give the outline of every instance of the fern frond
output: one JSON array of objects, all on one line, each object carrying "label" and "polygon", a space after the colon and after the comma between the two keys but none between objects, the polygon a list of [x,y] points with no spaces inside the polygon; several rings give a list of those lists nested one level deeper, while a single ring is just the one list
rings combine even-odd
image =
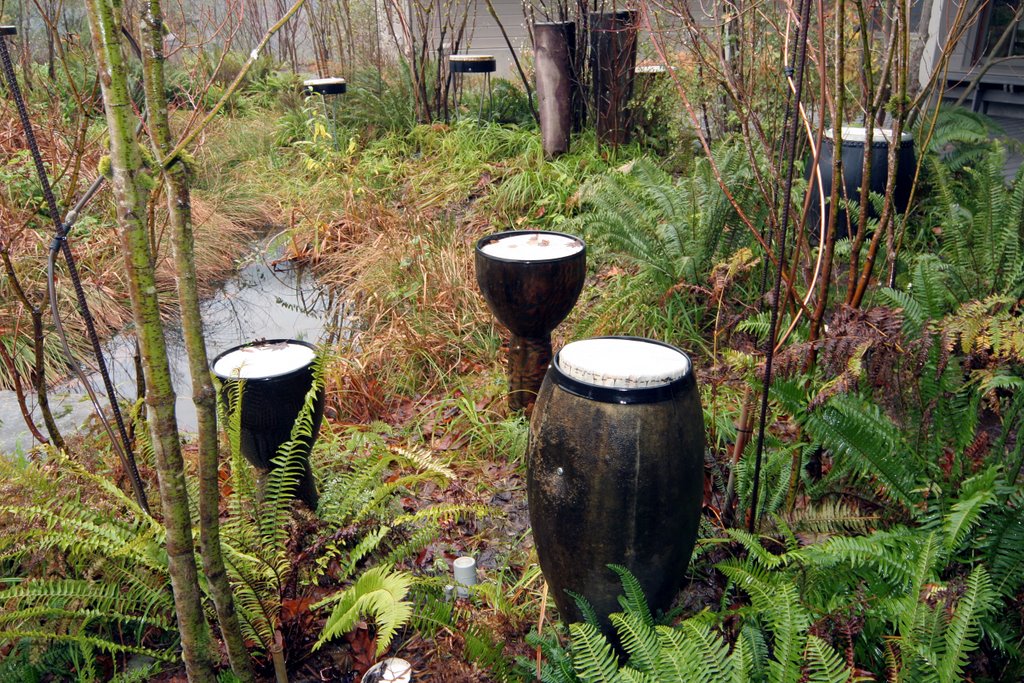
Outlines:
[{"label": "fern frond", "polygon": [[748,553],[759,565],[765,569],[775,569],[781,566],[786,562],[785,557],[770,552],[764,548],[759,537],[740,529],[729,529],[725,531],[729,536],[741,544]]},{"label": "fern frond", "polygon": [[625,683],[662,683],[654,675],[627,667],[625,667],[619,670],[620,679]]},{"label": "fern frond", "polygon": [[662,656],[659,662],[660,680],[670,680],[691,681],[695,683],[713,683],[730,680],[733,676],[733,668],[729,656],[728,646],[723,639],[706,625],[693,620],[687,620],[676,630],[662,625],[657,628],[662,645]]},{"label": "fern frond", "polygon": [[641,616],[627,612],[625,613],[614,613],[609,616],[610,620],[622,645],[629,657],[629,665],[640,672],[655,673],[660,649],[658,635],[652,624],[646,623]]},{"label": "fern frond", "polygon": [[654,621],[640,582],[626,567],[615,564],[607,565],[619,578],[622,585],[624,594],[620,596],[619,601],[625,612],[636,616],[646,626],[653,627]]},{"label": "fern frond", "polygon": [[810,634],[807,641],[806,654],[806,672],[807,680],[819,683],[847,683],[856,674],[847,665],[843,657],[819,637]]},{"label": "fern frond", "polygon": [[583,619],[583,622],[597,629],[600,629],[600,620],[596,611],[592,604],[581,594],[565,588],[565,591],[573,600]]},{"label": "fern frond", "polygon": [[121,643],[85,634],[65,634],[34,630],[0,630],[0,641],[15,641],[21,639],[26,639],[38,641],[61,642],[90,647],[111,654],[136,654],[167,662],[174,662],[179,660],[180,656],[175,650],[158,650]]},{"label": "fern frond", "polygon": [[862,513],[853,506],[840,500],[820,501],[795,511],[786,518],[795,530],[823,534],[855,534],[862,535],[872,530],[880,519],[879,515]]},{"label": "fern frond", "polygon": [[944,520],[944,546],[947,554],[960,547],[964,542],[968,534],[980,523],[982,514],[987,507],[996,501],[996,495],[993,485],[977,491],[968,497],[957,499],[950,512]]},{"label": "fern frond", "polygon": [[333,608],[313,649],[318,649],[329,640],[351,630],[362,617],[373,616],[377,626],[377,656],[386,651],[398,629],[410,620],[412,613],[412,602],[405,599],[414,578],[409,573],[394,571],[391,567],[379,566],[366,571],[354,585],[339,595],[330,597],[315,604],[311,608],[316,609],[337,603]]},{"label": "fern frond", "polygon": [[619,679],[617,658],[609,642],[596,627],[585,623],[574,623],[569,626],[572,639],[571,656],[574,670],[579,679],[585,683],[617,683]]},{"label": "fern frond", "polygon": [[952,618],[944,634],[945,650],[937,665],[937,669],[941,683],[951,683],[962,680],[963,670],[967,664],[969,655],[977,646],[980,638],[979,620],[994,605],[994,596],[988,574],[983,566],[978,566],[973,569],[968,579],[965,593],[958,601]]},{"label": "fern frond", "polygon": [[430,450],[420,447],[409,447],[395,446],[391,448],[395,455],[408,464],[418,469],[420,473],[433,475],[439,485],[444,485],[456,478],[455,473],[444,463],[440,462]]},{"label": "fern frond", "polygon": [[807,415],[804,423],[810,435],[819,443],[833,452],[837,458],[848,458],[854,469],[866,476],[876,478],[890,497],[908,507],[913,505],[919,497],[914,490],[920,471],[906,455],[910,452],[905,443],[901,432],[877,405],[850,395],[840,395],[834,397],[823,407]]}]

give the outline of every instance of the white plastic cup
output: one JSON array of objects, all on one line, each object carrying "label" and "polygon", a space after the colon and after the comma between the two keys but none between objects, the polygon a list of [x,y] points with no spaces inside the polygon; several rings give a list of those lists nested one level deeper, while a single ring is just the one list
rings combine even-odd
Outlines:
[{"label": "white plastic cup", "polygon": [[457,589],[459,597],[468,597],[469,592],[466,587],[477,585],[478,581],[476,571],[476,563],[475,558],[468,556],[463,556],[454,560],[453,567],[455,583],[457,584]]}]

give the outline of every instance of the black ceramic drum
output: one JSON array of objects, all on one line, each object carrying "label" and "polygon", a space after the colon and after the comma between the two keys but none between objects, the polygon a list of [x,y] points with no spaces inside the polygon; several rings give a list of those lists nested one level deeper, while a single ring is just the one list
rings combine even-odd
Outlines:
[{"label": "black ceramic drum", "polygon": [[496,58],[492,55],[453,54],[448,56],[450,73],[494,73],[496,70]]},{"label": "black ceramic drum", "polygon": [[[233,384],[244,380],[241,399],[240,434],[240,453],[263,475],[270,470],[281,446],[290,440],[292,429],[304,405],[306,396],[314,383],[313,364],[316,354],[314,346],[306,342],[287,339],[278,339],[250,343],[235,347],[217,356],[212,365],[214,374],[222,381],[221,400],[227,402],[228,389]],[[322,421],[324,402],[323,390],[315,398],[313,407],[312,436],[303,440],[302,455],[304,462],[304,472],[298,483],[296,495],[315,509],[318,497],[308,458]]]},{"label": "black ceramic drum", "polygon": [[610,634],[609,613],[622,610],[616,598],[622,593],[621,581],[606,565],[615,564],[627,567],[638,579],[652,608],[668,609],[681,583],[695,543],[703,496],[704,427],[698,390],[689,357],[674,346],[647,339],[627,337],[602,337],[570,343],[557,353],[543,382],[531,420],[527,460],[529,513],[540,565],[564,622],[578,621],[584,618],[567,590],[583,595],[595,609],[604,628]]},{"label": "black ceramic drum", "polygon": [[[864,155],[866,140],[866,129],[862,127],[842,127],[841,132],[842,144],[841,153],[844,187],[840,189],[840,199],[846,199],[855,205],[859,203],[864,177]],[[834,130],[828,129],[825,134],[817,166],[821,173],[822,181],[819,194],[819,186],[815,182],[807,224],[819,235],[821,208],[820,200],[823,195],[828,218],[828,204],[833,184],[832,174],[835,151]],[[896,212],[902,213],[907,210],[916,163],[912,134],[902,133],[897,154],[897,176],[894,182],[893,195],[893,206]],[[887,186],[889,145],[893,137],[892,130],[873,128],[870,156],[869,191],[884,195]],[[857,215],[847,216],[846,211],[840,210],[836,217],[836,234],[839,239],[855,233],[860,222]],[[869,219],[880,217],[869,203],[867,211]],[[849,220],[850,230],[846,229]]]},{"label": "black ceramic drum", "polygon": [[347,93],[347,83],[345,79],[337,77],[330,77],[328,78],[308,79],[303,82],[304,87],[310,92],[322,95],[334,95]]},{"label": "black ceramic drum", "polygon": [[514,410],[531,408],[551,358],[551,332],[571,311],[583,287],[586,273],[586,244],[577,237],[563,233],[540,231],[510,231],[487,236],[478,241],[475,254],[475,263],[477,283],[492,313],[511,333],[508,366],[510,407]]}]

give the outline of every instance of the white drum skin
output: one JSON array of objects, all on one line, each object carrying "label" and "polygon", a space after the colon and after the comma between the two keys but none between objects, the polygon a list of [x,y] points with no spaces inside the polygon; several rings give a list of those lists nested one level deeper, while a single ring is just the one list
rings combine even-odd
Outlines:
[{"label": "white drum skin", "polygon": [[481,246],[481,251],[488,256],[513,261],[541,261],[558,259],[573,255],[584,249],[584,244],[576,238],[559,234],[531,232],[524,232],[507,236],[487,243]]},{"label": "white drum skin", "polygon": [[218,357],[213,367],[214,374],[224,378],[253,379],[280,376],[294,371],[309,365],[315,357],[315,351],[307,346],[285,342],[246,346]]}]

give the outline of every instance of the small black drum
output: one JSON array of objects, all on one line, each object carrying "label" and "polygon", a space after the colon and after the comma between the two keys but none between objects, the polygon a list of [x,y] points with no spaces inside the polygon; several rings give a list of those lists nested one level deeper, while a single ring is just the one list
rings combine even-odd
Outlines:
[{"label": "small black drum", "polygon": [[308,79],[303,82],[304,87],[310,92],[322,95],[331,95],[342,94],[347,91],[347,82],[342,78],[331,77],[333,78]]},{"label": "small black drum", "polygon": [[[844,187],[840,189],[839,199],[847,199],[855,205],[859,203],[864,177],[864,149],[867,137],[865,127],[850,126],[841,128],[842,146],[841,151]],[[821,199],[823,195],[828,218],[828,204],[833,184],[832,174],[835,151],[835,134],[830,128],[825,134],[817,166],[821,172],[822,180],[821,187],[815,182],[809,209],[808,224],[816,233],[813,237],[820,233]],[[912,134],[901,133],[897,159],[897,174],[893,188],[893,207],[897,213],[903,213],[908,207],[915,170],[916,159]],[[874,128],[872,134],[870,162],[869,191],[880,194],[885,194],[888,178],[888,159],[890,142],[893,137],[893,130]],[[836,217],[836,234],[839,239],[855,233],[860,222],[857,215],[848,215],[842,208]],[[870,202],[867,209],[868,218],[879,218]],[[808,164],[808,177],[815,171]]]},{"label": "small black drum", "polygon": [[[314,381],[313,364],[316,354],[314,346],[306,342],[287,339],[252,342],[235,347],[217,356],[212,363],[213,372],[222,382],[220,397],[227,407],[229,386],[244,379],[241,401],[240,432],[240,449],[243,456],[263,475],[270,470],[281,446],[291,438],[291,432]],[[314,400],[313,411],[312,437],[303,440],[304,473],[299,482],[296,495],[315,509],[318,497],[308,458],[322,421],[324,402],[323,390]]]},{"label": "small black drum", "polygon": [[494,73],[496,70],[496,58],[492,55],[453,54],[448,56],[450,73]]},{"label": "small black drum", "polygon": [[702,507],[705,436],[699,394],[689,357],[674,346],[647,339],[628,337],[604,337],[569,343],[557,353],[543,382],[531,420],[527,459],[529,512],[540,565],[565,622],[584,618],[567,590],[583,595],[594,607],[607,633],[611,632],[608,615],[621,609],[616,598],[622,591],[620,580],[606,565],[619,563],[638,578],[653,609],[668,609],[682,582],[695,542]]}]

